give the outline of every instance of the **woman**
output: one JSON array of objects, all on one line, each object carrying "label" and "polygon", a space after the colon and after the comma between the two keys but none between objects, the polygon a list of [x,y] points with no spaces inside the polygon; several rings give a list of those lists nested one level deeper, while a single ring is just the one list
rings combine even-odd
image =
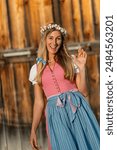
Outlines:
[{"label": "woman", "polygon": [[33,114],[33,119],[30,140],[33,149],[39,149],[38,144],[37,146],[36,130],[40,122],[43,110],[44,110],[44,95],[46,96],[47,100],[45,112],[46,116],[46,122],[48,138],[48,144],[49,150],[99,150],[99,126],[95,117],[88,103],[85,98],[87,95],[87,91],[85,75],[85,67],[87,56],[86,52],[82,49],[79,49],[77,59],[75,56],[71,57],[65,45],[66,30],[58,25],[53,23],[41,28],[41,33],[42,37],[39,46],[37,61],[37,63],[32,66],[30,73],[29,79],[34,85],[34,94],[35,96]]}]

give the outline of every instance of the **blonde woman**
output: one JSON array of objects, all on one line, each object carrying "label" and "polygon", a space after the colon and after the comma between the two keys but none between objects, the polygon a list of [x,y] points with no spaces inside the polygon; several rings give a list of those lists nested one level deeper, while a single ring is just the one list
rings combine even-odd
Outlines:
[{"label": "blonde woman", "polygon": [[95,117],[85,97],[87,95],[87,91],[85,75],[85,68],[87,57],[87,53],[82,49],[78,49],[78,56],[73,59],[68,52],[65,43],[66,30],[57,24],[52,23],[40,28],[42,37],[39,45],[38,56],[36,60],[38,62],[31,67],[29,79],[34,86],[34,93],[35,97],[34,101],[33,118],[31,133],[30,140],[31,145],[33,149],[40,149],[37,143],[36,130],[40,122],[43,110],[44,110],[44,96],[46,96],[47,101],[45,111],[46,117],[46,121],[48,140],[48,149],[51,150],[99,150],[99,126]]}]

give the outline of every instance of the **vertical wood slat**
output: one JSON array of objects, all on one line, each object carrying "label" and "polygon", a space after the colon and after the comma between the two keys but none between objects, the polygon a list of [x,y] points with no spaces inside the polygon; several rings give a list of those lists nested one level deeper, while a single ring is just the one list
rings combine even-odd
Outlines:
[{"label": "vertical wood slat", "polygon": [[0,0],[0,48],[6,49],[4,48],[10,48],[11,46],[9,34],[8,19],[7,12],[7,8],[6,1],[4,0]]},{"label": "vertical wood slat", "polygon": [[2,84],[3,97],[4,103],[4,110],[5,122],[6,120],[8,124],[10,124],[18,122],[18,118],[17,103],[16,93],[15,86],[15,80],[14,75],[13,64],[9,64],[8,66],[7,64],[2,72],[1,76]]},{"label": "vertical wood slat", "polygon": [[53,22],[53,18],[52,9],[52,0],[44,0],[40,2],[43,2],[44,6],[44,9],[43,10],[41,8],[43,7],[40,8],[42,11],[40,13],[40,18],[43,20],[41,17],[41,14],[44,13],[45,15],[45,19],[44,19],[46,23],[48,23]]},{"label": "vertical wood slat", "polygon": [[29,6],[29,1],[28,0],[24,0],[24,16],[25,30],[27,40],[27,44],[26,47],[30,47],[34,45],[32,41],[31,27],[31,20]]},{"label": "vertical wood slat", "polygon": [[63,28],[64,26],[67,30],[68,34],[68,39],[69,41],[73,41],[74,39],[74,35],[73,22],[72,9],[71,4],[72,4],[71,0],[61,0],[60,3],[61,17]]},{"label": "vertical wood slat", "polygon": [[33,0],[29,1],[29,6],[31,21],[31,27],[32,35],[33,45],[38,47],[40,36],[40,26],[44,25],[48,23],[53,22],[52,7],[51,0],[46,0],[40,1],[36,0]]},{"label": "vertical wood slat", "polygon": [[1,71],[0,74],[0,122],[3,122],[3,118],[4,114],[3,109],[4,105],[3,107],[3,100],[2,93],[2,89],[1,76]]},{"label": "vertical wood slat", "polygon": [[29,12],[27,10],[27,14],[30,13],[30,18],[31,32],[31,38],[32,36],[31,41],[31,45],[35,47],[38,47],[38,42],[40,37],[39,33],[40,23],[39,11],[41,10],[39,10],[40,2],[37,0],[30,0],[29,2],[28,0]]},{"label": "vertical wood slat", "polygon": [[[0,150],[32,150],[30,143],[30,133],[31,127],[29,126],[25,127],[21,127],[15,128],[17,127],[12,127],[0,125]],[[37,138],[38,144],[42,146],[42,150],[46,150],[48,149],[47,146],[47,137],[43,131],[43,123],[42,126],[39,127],[37,131]]]},{"label": "vertical wood slat", "polygon": [[[16,65],[11,64],[5,67],[5,69],[2,73],[1,75],[3,91],[4,107],[5,120],[8,125],[17,125],[30,124],[32,121],[32,104],[29,91],[30,91],[29,86],[28,76],[27,76],[29,73],[29,69],[28,64],[24,64],[26,63],[22,64],[14,64]],[[1,115],[1,120],[2,118],[2,113]]]},{"label": "vertical wood slat", "polygon": [[73,5],[73,19],[75,27],[75,35],[74,33],[75,39],[76,41],[81,42],[83,41],[83,37],[82,26],[82,21],[80,9],[80,4],[79,0],[74,0],[72,1]]},{"label": "vertical wood slat", "polygon": [[21,150],[31,150],[32,148],[31,149],[30,138],[30,132],[31,128],[27,126],[27,127],[24,128],[24,127],[19,128],[20,136],[21,144],[22,146],[21,145]]},{"label": "vertical wood slat", "polygon": [[93,18],[92,5],[91,0],[81,0],[81,5],[82,13],[83,27],[84,41],[93,41],[95,39],[94,30],[94,26],[93,22],[94,22]]},{"label": "vertical wood slat", "polygon": [[26,124],[30,124],[32,121],[32,104],[29,91],[30,91],[29,86],[30,88],[28,78],[29,71],[28,67],[29,69],[28,62],[27,64],[25,63],[20,63],[18,64],[14,64],[14,69],[16,84],[17,101],[18,112],[19,116],[18,115],[19,119],[19,124],[21,125]]},{"label": "vertical wood slat", "polygon": [[6,138],[7,146],[7,150],[22,150],[21,139],[20,132],[19,128],[9,127],[7,125],[6,129],[5,133],[6,131]]},{"label": "vertical wood slat", "polygon": [[8,145],[7,147],[6,134],[6,125],[5,127],[4,122],[1,126],[0,124],[0,150],[7,150],[8,148],[7,149]]},{"label": "vertical wood slat", "polygon": [[54,22],[61,25],[61,19],[60,6],[60,1],[56,0],[52,0],[52,4],[53,8],[52,6],[53,10],[53,18]]},{"label": "vertical wood slat", "polygon": [[12,33],[11,31],[12,37],[12,44],[13,48],[22,48],[27,45],[26,42],[27,42],[26,39],[25,31],[24,20],[24,5],[23,0],[14,0],[10,1],[10,0],[8,2],[9,6],[10,18],[11,29]]},{"label": "vertical wood slat", "polygon": [[95,21],[94,19],[95,31],[95,37],[98,41],[100,38],[100,0],[92,0],[94,11],[93,10],[94,17]]},{"label": "vertical wood slat", "polygon": [[88,78],[88,81],[89,85],[88,85],[90,90],[89,93],[90,94],[89,97],[89,101],[92,107],[97,118],[98,120],[99,118],[100,107],[100,103],[99,88],[99,63],[98,65],[99,60],[97,59],[99,59],[98,55],[94,54],[96,55],[89,55],[87,61]]}]

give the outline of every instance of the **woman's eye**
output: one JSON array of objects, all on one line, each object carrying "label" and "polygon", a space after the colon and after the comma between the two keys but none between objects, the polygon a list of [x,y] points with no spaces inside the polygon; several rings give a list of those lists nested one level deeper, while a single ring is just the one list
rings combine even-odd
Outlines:
[{"label": "woman's eye", "polygon": [[49,37],[49,39],[54,39],[51,37]]},{"label": "woman's eye", "polygon": [[61,37],[58,37],[60,38],[56,38],[59,40],[61,40]]}]

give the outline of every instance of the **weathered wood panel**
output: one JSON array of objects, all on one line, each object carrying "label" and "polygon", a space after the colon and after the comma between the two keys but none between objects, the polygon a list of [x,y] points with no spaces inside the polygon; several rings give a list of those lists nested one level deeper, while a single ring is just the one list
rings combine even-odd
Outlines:
[{"label": "weathered wood panel", "polygon": [[93,7],[92,5],[93,11],[94,19],[95,33],[95,39],[99,40],[100,38],[100,1],[98,0],[92,0]]},{"label": "weathered wood panel", "polygon": [[16,125],[30,124],[32,120],[32,104],[30,94],[30,88],[28,79],[29,69],[29,65],[25,63],[23,64],[10,64],[6,66],[1,75],[3,91],[4,109],[6,124],[7,122],[10,126],[11,125],[15,124]]},{"label": "weathered wood panel", "polygon": [[12,47],[15,48],[22,48],[28,44],[25,43],[27,43],[25,31],[24,20],[24,5],[23,0],[14,0],[10,1],[10,0],[8,2],[9,9],[10,23],[11,33],[11,37]]},{"label": "weathered wood panel", "polygon": [[17,64],[14,64],[14,67],[15,81],[16,94],[17,100],[17,106],[18,110],[17,114],[18,112],[19,123],[20,125],[25,124],[30,124],[32,120],[31,117],[32,119],[32,104],[30,96],[29,82],[28,80],[29,68],[29,64],[27,63],[21,63]]},{"label": "weathered wood panel", "polygon": [[89,55],[87,61],[87,70],[88,80],[89,96],[89,101],[98,121],[99,121],[100,117],[100,82],[99,67],[99,55],[97,54],[98,55],[94,54],[96,55]]},{"label": "weathered wood panel", "polygon": [[[31,126],[22,127],[18,127],[17,129],[17,127],[7,126],[3,124],[4,125],[0,125],[0,150],[32,150],[30,143],[30,134]],[[43,122],[41,122],[40,127],[37,131],[37,135],[38,139],[37,138],[39,145],[41,145],[43,150],[47,150],[48,149],[47,146],[48,142],[47,144],[47,136],[45,132],[45,127]]]},{"label": "weathered wood panel", "polygon": [[[11,47],[16,48],[20,48],[30,46],[34,47],[38,47],[39,42],[40,38],[40,26],[54,21],[63,25],[67,30],[69,35],[68,37],[68,41],[71,42],[75,41],[79,42],[86,41],[99,40],[100,20],[100,8],[100,1],[98,0],[73,0],[75,1],[69,0],[54,0],[56,1],[50,0],[42,0],[44,1],[36,0],[30,0],[32,1],[24,0],[18,0],[20,1],[15,0],[11,1],[10,0],[6,1],[2,0],[0,2],[1,3],[0,8],[1,11],[0,16],[1,20],[0,27],[2,32],[0,32],[1,37],[0,40],[0,46],[5,45],[3,46],[9,45],[9,47],[11,42]],[[9,38],[9,32],[11,36]],[[56,10],[56,7],[60,7],[58,8]]]},{"label": "weathered wood panel", "polygon": [[91,41],[95,39],[94,30],[94,26],[93,22],[94,22],[93,18],[92,5],[92,1],[90,0],[81,0],[81,9],[83,24],[83,28],[84,40],[87,41]]},{"label": "weathered wood panel", "polygon": [[[4,29],[0,34],[2,38],[0,38],[0,47],[4,47],[4,53],[6,48],[10,48],[9,51],[12,51],[12,48],[17,48],[16,51],[21,51],[21,48],[27,48],[28,51],[28,46],[35,48],[35,54],[39,44],[40,36],[40,26],[50,22],[56,21],[63,25],[67,29],[68,33],[68,40],[69,44],[76,42],[79,45],[83,44],[80,42],[87,42],[85,45],[89,44],[94,41],[99,40],[99,21],[100,23],[99,14],[99,9],[100,5],[99,0],[77,0],[71,1],[73,0],[42,0],[44,1],[36,0],[17,0],[9,1],[11,0],[6,1],[0,0],[0,20],[2,17],[2,22],[0,22],[0,30]],[[27,56],[15,57],[14,56],[7,58],[1,57],[0,54],[0,58],[7,62],[2,70],[1,77],[1,82],[2,92],[1,96],[5,105],[4,106],[5,115],[6,121],[8,118],[8,124],[19,123],[23,124],[30,123],[32,118],[32,114],[33,96],[28,79],[29,71],[30,67],[29,62],[32,59],[24,58]],[[96,82],[95,85],[92,84],[92,86],[99,86],[99,82]],[[89,62],[93,59],[89,59],[88,66],[93,65]],[[2,119],[3,107],[0,112]],[[95,51],[91,57],[95,58]],[[91,74],[88,74],[91,81],[92,79]],[[99,77],[99,70],[96,71]],[[95,64],[97,68],[99,64]],[[0,48],[0,53],[3,53]],[[35,59],[36,55],[32,57]],[[56,13],[56,7],[58,8]],[[54,17],[60,17],[58,19]],[[21,110],[23,106],[24,110]],[[12,118],[14,120],[12,123]],[[5,41],[3,37],[5,37]],[[99,46],[98,49],[99,52]],[[34,60],[31,61],[34,62]]]},{"label": "weathered wood panel", "polygon": [[1,49],[10,48],[11,44],[10,42],[9,31],[8,16],[7,9],[7,5],[5,0],[0,0],[0,47]]},{"label": "weathered wood panel", "polygon": [[70,0],[61,0],[60,3],[61,16],[62,24],[67,30],[68,32],[68,40],[70,41],[74,41],[74,34],[73,36],[74,32],[73,18],[72,13],[73,15],[72,6],[72,1]]},{"label": "weathered wood panel", "polygon": [[[75,53],[76,49],[79,45],[88,47],[87,51],[88,53],[87,68],[89,95],[88,99],[93,109],[99,122],[99,97],[100,99],[99,92],[99,42],[100,34],[99,36],[100,26],[100,0],[0,0],[0,93],[0,150],[31,150],[31,147],[29,143],[30,130],[31,126],[30,125],[32,121],[32,112],[34,95],[33,91],[33,87],[28,80],[29,75],[29,71],[36,58],[36,50],[37,50],[40,38],[40,27],[46,24],[54,21],[64,26],[68,32],[68,45],[71,45],[72,49],[73,49],[71,53]],[[41,145],[43,150],[47,150],[47,140],[45,128],[45,122],[44,118],[43,118],[38,130],[38,140]],[[25,54],[27,51],[27,55],[15,56],[6,57],[4,55],[6,52],[10,54],[16,52],[20,52]],[[34,53],[32,52],[32,48],[34,48]],[[72,44],[75,45],[72,48]],[[29,51],[32,53],[28,53]]]},{"label": "weathered wood panel", "polygon": [[82,42],[83,41],[83,37],[82,24],[81,12],[80,5],[80,1],[78,0],[74,0],[72,1],[73,5],[73,19],[75,28],[75,32],[74,37],[75,35],[75,41],[78,42],[76,41]]},{"label": "weathered wood panel", "polygon": [[29,9],[30,11],[26,13],[30,13],[30,19],[31,23],[30,21],[31,26],[32,42],[32,46],[34,46],[38,47],[40,36],[40,26],[44,25],[48,23],[53,22],[52,9],[52,7],[51,0],[45,0],[41,1],[37,0],[33,0],[29,1]]},{"label": "weathered wood panel", "polygon": [[13,123],[18,122],[18,113],[17,108],[18,110],[17,105],[16,91],[15,84],[15,79],[13,67],[13,64],[9,64],[7,65],[6,65],[4,70],[3,70],[1,75],[2,85],[3,98],[4,112],[5,122],[9,123],[7,124],[13,124],[11,123],[15,124]]}]

